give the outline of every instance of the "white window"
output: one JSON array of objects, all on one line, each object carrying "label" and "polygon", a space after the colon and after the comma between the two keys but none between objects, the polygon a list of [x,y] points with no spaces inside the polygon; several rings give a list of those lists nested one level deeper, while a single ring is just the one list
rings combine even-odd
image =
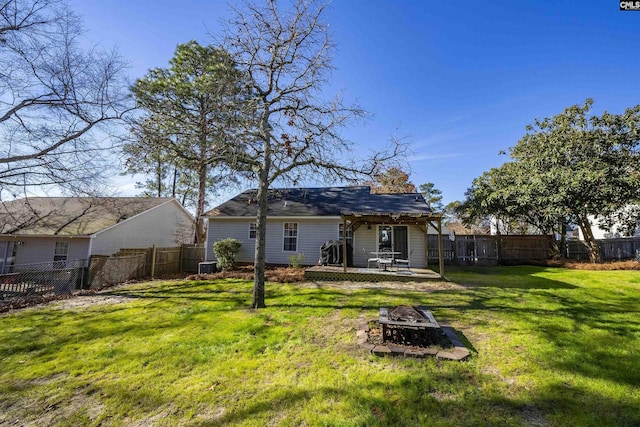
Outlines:
[{"label": "white window", "polygon": [[255,223],[250,223],[249,226],[249,239],[256,239],[257,233],[257,224]]},{"label": "white window", "polygon": [[[353,234],[352,229],[350,224],[349,223],[347,224],[346,239],[347,243],[352,245],[353,241]],[[339,223],[338,232],[338,240],[342,240],[344,236],[344,223]]]},{"label": "white window", "polygon": [[59,241],[55,243],[54,256],[54,260],[53,258],[54,263],[58,263],[64,265],[68,258],[69,242],[63,241]]},{"label": "white window", "polygon": [[283,250],[289,252],[296,252],[297,250],[298,227],[298,223],[284,223],[283,246]]}]

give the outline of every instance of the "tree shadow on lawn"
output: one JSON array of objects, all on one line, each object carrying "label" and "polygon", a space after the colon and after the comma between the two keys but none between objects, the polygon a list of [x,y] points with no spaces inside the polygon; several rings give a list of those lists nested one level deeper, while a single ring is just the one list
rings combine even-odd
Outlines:
[{"label": "tree shadow on lawn", "polygon": [[531,266],[506,267],[502,266],[492,267],[488,266],[468,267],[463,267],[457,266],[445,271],[445,275],[452,280],[464,286],[471,287],[486,287],[507,288],[530,289],[575,289],[580,287],[573,284],[536,275],[537,274],[549,272],[549,268],[545,267]]},{"label": "tree shadow on lawn", "polygon": [[258,418],[262,423],[277,420],[304,424],[393,425],[509,425],[515,423],[526,425],[547,425],[549,418],[563,420],[565,425],[634,425],[640,421],[640,409],[631,403],[607,398],[597,393],[559,385],[532,389],[526,400],[508,397],[509,391],[498,378],[484,374],[475,373],[464,367],[450,371],[430,367],[427,372],[391,362],[382,361],[383,369],[393,369],[407,373],[398,380],[382,381],[365,378],[358,378],[343,387],[331,387],[320,384],[312,389],[293,386],[276,390],[265,390],[265,395],[271,392],[275,396],[263,397],[259,391],[249,400],[240,404],[237,409],[225,411],[223,416],[201,421],[195,425],[203,426],[224,425]]},{"label": "tree shadow on lawn", "polygon": [[573,375],[579,375],[636,387],[640,386],[640,360],[636,357],[640,349],[640,318],[632,314],[640,311],[640,299],[612,293],[608,299],[591,298],[588,290],[549,293],[542,291],[531,293],[511,291],[508,297],[499,297],[500,290],[493,291],[489,288],[479,288],[464,300],[454,298],[459,294],[446,291],[439,292],[442,297],[431,307],[434,312],[442,311],[459,322],[468,324],[478,331],[482,331],[488,319],[501,325],[502,330],[496,333],[537,336],[541,342],[552,344],[550,348],[546,346],[541,349],[527,349],[541,366],[548,368],[550,374],[557,370]]}]

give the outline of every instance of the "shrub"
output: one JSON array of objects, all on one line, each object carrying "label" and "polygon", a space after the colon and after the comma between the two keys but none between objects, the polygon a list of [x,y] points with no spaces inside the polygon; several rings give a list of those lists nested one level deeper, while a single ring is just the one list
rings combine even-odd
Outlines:
[{"label": "shrub", "polygon": [[294,268],[302,268],[304,263],[306,259],[304,253],[299,253],[295,255],[289,255],[290,266]]},{"label": "shrub", "polygon": [[214,242],[213,249],[216,256],[219,267],[225,270],[233,270],[236,265],[236,259],[241,247],[241,242],[236,239],[228,238]]}]

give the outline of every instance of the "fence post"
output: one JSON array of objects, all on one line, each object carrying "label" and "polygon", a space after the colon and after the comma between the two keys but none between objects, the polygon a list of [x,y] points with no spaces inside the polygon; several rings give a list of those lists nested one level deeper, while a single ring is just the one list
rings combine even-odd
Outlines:
[{"label": "fence post", "polygon": [[154,244],[152,248],[152,253],[151,272],[151,279],[153,279],[155,274],[156,256],[156,245]]},{"label": "fence post", "polygon": [[442,223],[440,218],[437,223],[438,225],[438,240],[439,262],[439,271],[440,275],[444,280],[444,255],[443,250],[444,252],[442,237],[443,239],[442,232]]},{"label": "fence post", "polygon": [[181,244],[180,248],[179,263],[179,272],[181,273],[183,270],[183,266],[184,248],[184,244]]}]

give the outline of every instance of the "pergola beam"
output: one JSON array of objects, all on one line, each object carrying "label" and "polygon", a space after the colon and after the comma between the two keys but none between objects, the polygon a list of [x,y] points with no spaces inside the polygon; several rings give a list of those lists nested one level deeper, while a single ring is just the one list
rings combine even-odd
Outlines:
[{"label": "pergola beam", "polygon": [[[363,224],[370,225],[384,224],[393,225],[417,225],[425,234],[425,258],[428,268],[428,246],[427,246],[429,226],[433,227],[438,233],[438,242],[439,262],[440,276],[444,279],[444,262],[442,236],[442,214],[410,213],[375,213],[353,212],[344,212],[341,216],[346,236],[347,221],[349,222],[353,232]],[[347,272],[346,247],[346,239],[343,239],[343,256],[344,272]]]}]

